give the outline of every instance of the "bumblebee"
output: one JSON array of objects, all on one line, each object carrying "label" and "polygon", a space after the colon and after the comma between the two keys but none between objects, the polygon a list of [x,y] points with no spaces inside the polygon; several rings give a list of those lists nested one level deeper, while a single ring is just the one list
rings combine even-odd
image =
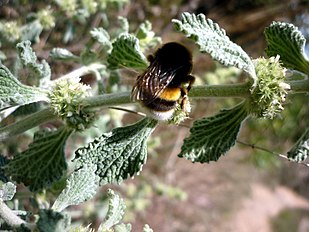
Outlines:
[{"label": "bumblebee", "polygon": [[148,57],[150,64],[144,73],[138,76],[131,92],[131,97],[133,101],[138,101],[145,110],[148,116],[161,121],[169,120],[173,115],[176,107],[180,105],[182,111],[187,114],[190,111],[188,105],[188,94],[195,79],[194,77],[190,75],[192,68],[192,56],[190,51],[184,46],[175,42],[165,44],[152,55]]}]

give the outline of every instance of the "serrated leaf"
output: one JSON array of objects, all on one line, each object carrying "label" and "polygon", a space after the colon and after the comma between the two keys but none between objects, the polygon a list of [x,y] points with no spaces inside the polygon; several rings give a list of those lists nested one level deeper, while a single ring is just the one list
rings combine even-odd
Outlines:
[{"label": "serrated leaf", "polygon": [[1,200],[6,201],[12,200],[12,199],[14,196],[16,192],[16,187],[13,183],[9,182],[5,183],[0,187],[0,198]]},{"label": "serrated leaf", "polygon": [[37,223],[37,227],[40,232],[53,232],[68,231],[71,221],[69,215],[57,212],[52,211],[54,210],[46,209],[41,209],[39,212],[39,219]]},{"label": "serrated leaf", "polygon": [[108,202],[109,207],[108,210],[104,223],[102,224],[103,228],[107,228],[108,229],[119,223],[122,219],[124,215],[125,211],[124,211],[126,207],[123,199],[117,194],[115,194],[113,190],[109,189],[108,190],[109,204]]},{"label": "serrated leaf", "polygon": [[99,182],[100,178],[95,174],[96,169],[96,165],[90,165],[88,166],[84,166],[80,169],[72,173],[67,180],[67,183],[65,188],[61,193],[53,204],[52,209],[59,212],[63,210],[67,207],[71,205],[77,205],[91,198],[95,195],[97,190],[99,186]]},{"label": "serrated leaf", "polygon": [[199,14],[197,15],[186,12],[182,14],[182,20],[173,19],[172,22],[174,23],[177,30],[184,33],[188,37],[195,41],[195,43],[199,45],[201,52],[207,53],[214,59],[218,61],[222,64],[226,66],[234,66],[248,73],[255,81],[256,79],[256,75],[254,65],[252,61],[246,52],[238,45],[232,42],[226,34],[225,30],[221,28],[217,23],[215,23],[210,19],[206,18],[204,14]]},{"label": "serrated leaf", "polygon": [[307,128],[307,129],[299,139],[296,143],[290,150],[287,154],[289,159],[295,162],[301,162],[305,160],[308,157],[309,153],[309,128]]},{"label": "serrated leaf", "polygon": [[54,59],[66,61],[78,61],[79,59],[79,57],[75,55],[68,50],[63,48],[53,48],[50,53],[49,56],[53,58]]},{"label": "serrated leaf", "polygon": [[266,39],[268,45],[266,49],[267,56],[275,56],[279,55],[281,60],[286,68],[293,69],[305,73],[309,76],[309,61],[306,55],[305,50],[306,39],[298,29],[297,27],[292,24],[281,22],[272,22],[270,26],[266,28],[264,32]]},{"label": "serrated leaf", "polygon": [[104,29],[100,27],[101,28],[95,28],[90,31],[91,36],[100,44],[105,48],[107,53],[111,53],[110,52],[112,48],[112,45],[110,37],[107,31]]},{"label": "serrated leaf", "polygon": [[113,44],[112,43],[113,47],[111,54],[109,55],[107,60],[111,69],[124,68],[142,69],[146,69],[148,65],[147,60],[143,53],[142,53],[140,48],[138,39],[135,36],[125,33],[119,36]]},{"label": "serrated leaf", "polygon": [[101,184],[112,183],[119,183],[125,179],[138,173],[147,159],[147,139],[157,124],[158,122],[149,118],[145,118],[136,123],[128,126],[113,129],[112,132],[105,133],[86,146],[78,149],[76,152],[76,159],[80,166],[91,164],[97,165],[96,173],[100,178]]},{"label": "serrated leaf", "polygon": [[67,166],[65,159],[64,149],[66,141],[72,131],[65,128],[61,128],[56,130],[50,131],[46,130],[35,133],[33,141],[29,146],[28,149],[21,153],[15,155],[5,168],[7,175],[13,177],[11,178],[19,183],[21,182],[28,186],[31,191],[37,191],[49,186],[54,182],[58,180],[63,176],[63,172],[66,170]]},{"label": "serrated leaf", "polygon": [[24,85],[18,81],[8,69],[4,65],[0,64],[0,111],[10,107],[23,105],[28,104],[33,102],[44,101],[48,101],[47,92],[41,89]]},{"label": "serrated leaf", "polygon": [[220,111],[217,115],[210,117],[204,118],[200,120],[195,121],[193,125],[190,130],[190,136],[184,140],[179,157],[184,157],[189,160],[193,162],[201,162],[201,163],[213,161],[217,161],[221,155],[223,155],[235,144],[237,136],[241,126],[241,124],[245,119],[247,117],[248,113],[246,109],[246,102],[244,101],[236,106],[230,109],[224,109]]},{"label": "serrated leaf", "polygon": [[49,64],[44,60],[42,60],[41,64],[37,62],[37,58],[36,54],[32,51],[31,44],[32,43],[28,40],[20,42],[16,45],[17,51],[18,49],[20,60],[21,58],[22,63],[32,71],[33,75],[42,81],[46,82],[50,80],[51,76],[51,72]]}]

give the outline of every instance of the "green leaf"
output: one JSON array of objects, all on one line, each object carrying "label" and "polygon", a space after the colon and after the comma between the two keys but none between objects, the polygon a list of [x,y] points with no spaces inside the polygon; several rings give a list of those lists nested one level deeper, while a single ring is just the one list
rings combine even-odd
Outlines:
[{"label": "green leaf", "polygon": [[111,54],[109,55],[107,60],[111,69],[124,68],[142,69],[146,69],[148,65],[147,60],[143,53],[141,52],[138,39],[134,36],[126,33],[120,35],[113,44],[112,43],[113,47]]},{"label": "green leaf", "polygon": [[97,190],[99,186],[99,182],[100,178],[95,174],[96,169],[96,165],[91,165],[87,166],[84,166],[80,169],[72,173],[67,180],[67,183],[65,188],[58,197],[52,207],[52,209],[59,212],[63,210],[67,207],[71,205],[77,205],[91,198],[95,195]]},{"label": "green leaf", "polygon": [[54,59],[65,61],[78,61],[79,59],[79,57],[75,55],[68,50],[63,48],[53,48],[50,53],[49,56],[53,58]]},{"label": "green leaf", "polygon": [[236,106],[230,109],[224,109],[220,111],[217,115],[210,117],[204,118],[200,120],[195,121],[190,131],[190,136],[184,140],[179,157],[184,157],[189,160],[193,162],[201,162],[201,163],[213,161],[217,161],[221,155],[225,154],[235,143],[239,131],[242,123],[248,115],[246,108],[246,102],[244,101]]},{"label": "green leaf", "polygon": [[41,89],[24,85],[17,80],[12,74],[4,65],[0,64],[0,111],[6,108],[28,104],[33,102],[44,101],[48,101],[47,92]]},{"label": "green leaf", "polygon": [[281,22],[272,22],[270,26],[266,28],[264,32],[266,39],[268,45],[266,49],[266,52],[269,57],[279,55],[281,60],[286,68],[293,69],[305,73],[309,76],[309,61],[306,55],[305,50],[306,39],[298,29],[297,27],[292,24]]},{"label": "green leaf", "polygon": [[101,45],[104,47],[108,54],[111,50],[112,49],[112,45],[110,37],[107,31],[104,29],[100,27],[101,28],[95,28],[90,31],[91,36]]},{"label": "green leaf", "polygon": [[71,221],[69,215],[60,213],[49,209],[41,209],[39,212],[39,219],[37,223],[37,225],[38,231],[43,232],[47,232],[68,231]]},{"label": "green leaf", "polygon": [[59,128],[61,129],[50,131],[46,130],[38,132],[34,135],[33,141],[25,151],[14,156],[14,157],[5,168],[7,175],[19,183],[21,182],[30,188],[31,191],[37,191],[49,186],[54,182],[58,180],[63,176],[63,172],[66,170],[67,166],[65,159],[64,152],[65,143],[72,131],[65,128]]},{"label": "green leaf", "polygon": [[254,65],[247,53],[239,46],[231,41],[226,34],[225,30],[221,28],[218,24],[214,23],[211,19],[206,19],[205,14],[199,14],[197,15],[186,12],[182,14],[182,20],[173,19],[172,22],[174,23],[177,30],[184,33],[188,37],[190,38],[198,44],[201,52],[207,53],[214,59],[218,61],[222,64],[226,66],[234,66],[246,72],[256,81],[256,77]]},{"label": "green leaf", "polygon": [[115,194],[113,190],[109,189],[108,192],[109,202],[109,206],[107,214],[104,222],[102,225],[103,228],[107,228],[108,229],[119,223],[122,219],[124,215],[126,206],[125,205],[124,201],[119,195]]},{"label": "green leaf", "polygon": [[27,67],[32,71],[33,75],[39,79],[43,79],[45,82],[50,80],[51,74],[51,72],[49,64],[44,60],[42,60],[41,64],[37,63],[37,58],[36,54],[32,51],[31,44],[32,43],[28,40],[18,43],[16,46],[19,53],[19,56],[23,64]]},{"label": "green leaf", "polygon": [[4,184],[0,187],[0,199],[4,201],[7,201],[12,200],[12,199],[14,196],[16,192],[16,187],[13,183],[9,182],[8,182]]},{"label": "green leaf", "polygon": [[299,139],[296,143],[290,150],[287,154],[289,159],[295,162],[301,162],[305,160],[308,157],[309,153],[309,128],[307,128],[307,129]]},{"label": "green leaf", "polygon": [[147,161],[147,139],[157,124],[158,122],[149,118],[145,118],[136,123],[125,127],[116,128],[109,133],[105,133],[86,146],[78,149],[76,152],[76,159],[79,163],[80,166],[91,164],[97,165],[96,173],[101,179],[101,184],[112,183],[119,183],[125,179],[141,171],[142,165]]}]

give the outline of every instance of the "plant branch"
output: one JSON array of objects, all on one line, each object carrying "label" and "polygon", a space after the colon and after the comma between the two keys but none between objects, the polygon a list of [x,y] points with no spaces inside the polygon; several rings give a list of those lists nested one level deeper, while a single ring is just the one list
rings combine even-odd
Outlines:
[{"label": "plant branch", "polygon": [[50,108],[46,108],[46,109],[41,110],[26,117],[15,123],[8,125],[4,127],[0,128],[0,141],[4,140],[5,139],[22,133],[34,127],[38,126],[43,123],[47,122],[57,117],[52,113],[52,112]]},{"label": "plant branch", "polygon": [[308,93],[309,91],[309,79],[304,79],[306,80],[301,80],[289,81],[285,82],[290,85],[292,92],[293,93]]},{"label": "plant branch", "polygon": [[[273,155],[279,156],[280,157],[291,162],[291,160],[286,156],[282,154],[275,152],[272,151],[266,148],[253,144],[248,143],[241,141],[237,140],[236,142],[245,146],[248,146],[252,148],[253,149],[257,149],[263,151],[264,151]],[[309,164],[305,163],[298,163],[307,167],[309,167]]]},{"label": "plant branch", "polygon": [[[241,83],[237,84],[213,85],[197,86],[193,86],[188,96],[193,99],[197,98],[219,98],[226,97],[245,98],[250,96],[250,83]],[[50,108],[47,108],[30,115],[23,119],[13,124],[0,128],[0,141],[1,141],[9,137],[17,135],[43,123],[47,122],[56,118],[56,117],[52,112]],[[85,98],[82,103],[86,109],[92,109],[98,107],[107,107],[133,103],[132,102],[130,96],[130,91],[118,93],[106,94]],[[293,81],[287,82],[291,87],[291,93],[300,93],[309,92],[309,80]],[[69,78],[74,76],[78,76],[76,70],[69,74],[61,77],[62,78]],[[102,67],[96,63],[92,68],[84,69],[83,68],[82,72],[86,73],[86,71],[93,70],[94,67]]]},{"label": "plant branch", "polygon": [[232,84],[214,85],[210,85],[196,86],[192,87],[192,88],[189,93],[189,97],[194,98],[210,98],[208,97],[214,98],[219,97],[217,98],[226,97],[247,98],[250,94],[250,83],[240,83],[238,84]]}]

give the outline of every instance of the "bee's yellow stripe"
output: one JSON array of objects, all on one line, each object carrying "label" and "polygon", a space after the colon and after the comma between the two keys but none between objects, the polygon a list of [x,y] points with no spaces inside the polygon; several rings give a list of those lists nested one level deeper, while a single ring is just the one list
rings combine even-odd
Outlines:
[{"label": "bee's yellow stripe", "polygon": [[166,88],[160,95],[159,97],[162,99],[169,101],[177,101],[181,96],[181,92],[180,88]]}]

